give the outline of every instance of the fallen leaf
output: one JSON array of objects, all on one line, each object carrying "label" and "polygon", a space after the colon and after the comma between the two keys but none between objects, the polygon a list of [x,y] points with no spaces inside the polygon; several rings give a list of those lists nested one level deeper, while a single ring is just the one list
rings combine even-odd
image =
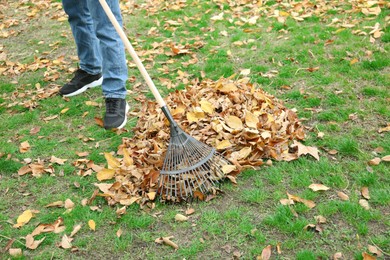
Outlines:
[{"label": "fallen leaf", "polygon": [[340,252],[338,252],[333,255],[333,260],[338,260],[343,258],[343,254]]},{"label": "fallen leaf", "polygon": [[102,170],[98,172],[96,176],[99,181],[108,180],[112,179],[113,177],[114,179],[115,171],[114,169],[107,169],[106,168],[102,169]]},{"label": "fallen leaf", "polygon": [[175,220],[179,222],[184,222],[188,220],[188,217],[185,216],[181,214],[176,214],[175,216]]},{"label": "fallen leaf", "polygon": [[172,236],[168,236],[170,237],[161,237],[156,239],[155,242],[160,244],[164,244],[163,243],[172,247],[177,250],[180,247],[177,244],[170,240],[174,237]]},{"label": "fallen leaf", "polygon": [[370,208],[368,201],[364,199],[360,199],[359,202],[359,203],[364,209],[369,210]]},{"label": "fallen leaf", "polygon": [[192,208],[190,208],[186,210],[185,213],[187,215],[191,215],[196,211]]},{"label": "fallen leaf", "polygon": [[298,148],[298,157],[302,155],[302,154],[304,155],[309,154],[315,158],[315,159],[319,160],[319,153],[318,148],[309,146],[306,146],[301,143],[297,141],[294,141],[294,146],[297,146]]},{"label": "fallen leaf", "polygon": [[119,239],[123,233],[122,229],[120,228],[119,228],[116,233],[116,235]]},{"label": "fallen leaf", "polygon": [[312,184],[308,187],[314,191],[325,191],[330,189],[330,188],[322,184]]},{"label": "fallen leaf", "polygon": [[104,155],[107,161],[108,165],[111,169],[115,169],[119,167],[120,166],[120,162],[110,153],[104,153]]},{"label": "fallen leaf", "polygon": [[369,254],[365,252],[362,253],[363,260],[376,260],[377,258],[376,257]]},{"label": "fallen leaf", "polygon": [[374,165],[379,165],[381,161],[381,159],[377,157],[373,159],[368,162],[368,164],[373,166]]},{"label": "fallen leaf", "polygon": [[29,249],[34,250],[44,241],[46,237],[41,238],[43,239],[38,240],[34,240],[34,237],[30,234],[28,235],[27,235],[25,239],[26,239],[26,241],[25,246]]},{"label": "fallen leaf", "polygon": [[64,207],[64,202],[62,201],[57,201],[53,202],[49,204],[48,204],[45,206],[46,208],[51,207]]},{"label": "fallen leaf", "polygon": [[8,251],[10,255],[14,257],[18,257],[23,255],[22,250],[23,249],[17,248],[10,248]]},{"label": "fallen leaf", "polygon": [[372,245],[368,245],[368,251],[373,254],[379,257],[382,257],[382,253],[377,247]]},{"label": "fallen leaf", "polygon": [[25,141],[21,143],[19,147],[20,154],[21,153],[25,153],[29,151],[31,147],[28,141]]},{"label": "fallen leaf", "polygon": [[271,245],[269,245],[263,249],[261,254],[262,255],[256,258],[259,260],[269,260],[271,256]]},{"label": "fallen leaf", "polygon": [[91,230],[95,231],[96,227],[95,221],[93,220],[89,220],[88,222],[88,226],[89,226]]},{"label": "fallen leaf", "polygon": [[362,187],[361,191],[361,195],[366,199],[368,200],[370,199],[368,187]]},{"label": "fallen leaf", "polygon": [[29,222],[33,216],[34,216],[32,211],[30,210],[25,210],[17,219],[17,224],[16,224],[12,227],[17,228],[18,228],[23,226]]},{"label": "fallen leaf", "polygon": [[66,198],[64,205],[65,209],[73,209],[75,205],[72,201],[73,200],[67,199]]},{"label": "fallen leaf", "polygon": [[390,162],[390,155],[387,155],[383,157],[380,159],[385,162]]},{"label": "fallen leaf", "polygon": [[75,225],[70,235],[70,237],[72,237],[81,229],[82,225],[83,224],[79,224]]},{"label": "fallen leaf", "polygon": [[225,120],[227,125],[233,129],[238,130],[242,130],[243,128],[243,124],[240,118],[239,118],[235,116],[227,116]]},{"label": "fallen leaf", "polygon": [[68,237],[65,233],[62,237],[60,244],[58,246],[63,248],[64,249],[68,249],[72,248],[72,244],[71,243],[73,239],[72,237]]},{"label": "fallen leaf", "polygon": [[53,163],[59,164],[60,165],[64,165],[64,163],[68,160],[66,159],[61,159],[54,156],[51,156],[50,162]]},{"label": "fallen leaf", "polygon": [[326,221],[326,218],[320,215],[318,216],[313,217],[316,219],[317,223],[322,224],[326,223],[327,219]]},{"label": "fallen leaf", "polygon": [[349,200],[349,196],[342,192],[338,192],[337,194],[340,199],[345,201]]}]

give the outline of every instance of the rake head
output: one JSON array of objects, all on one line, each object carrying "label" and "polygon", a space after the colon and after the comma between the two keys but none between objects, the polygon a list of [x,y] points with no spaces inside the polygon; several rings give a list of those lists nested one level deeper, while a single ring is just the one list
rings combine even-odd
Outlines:
[{"label": "rake head", "polygon": [[[222,169],[223,165],[231,164],[213,148],[197,140],[183,131],[173,120],[170,120],[170,141],[162,169],[160,172],[159,185],[159,193],[163,199],[173,201],[178,201],[192,197],[195,191],[199,191],[203,193],[208,193],[213,189],[224,176]],[[170,114],[166,115],[169,119]]]}]

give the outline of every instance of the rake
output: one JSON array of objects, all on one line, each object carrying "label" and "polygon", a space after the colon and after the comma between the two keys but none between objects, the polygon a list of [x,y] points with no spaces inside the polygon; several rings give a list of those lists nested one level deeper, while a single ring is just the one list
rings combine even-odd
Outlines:
[{"label": "rake", "polygon": [[154,96],[161,109],[168,120],[170,125],[170,140],[158,181],[158,193],[163,200],[176,201],[180,201],[195,196],[197,191],[204,194],[209,193],[215,189],[215,187],[224,176],[223,167],[231,163],[219,153],[215,149],[199,141],[182,130],[173,118],[167,106],[128,39],[119,23],[116,19],[106,1],[107,0],[99,0],[105,12],[125,45],[136,65]]}]

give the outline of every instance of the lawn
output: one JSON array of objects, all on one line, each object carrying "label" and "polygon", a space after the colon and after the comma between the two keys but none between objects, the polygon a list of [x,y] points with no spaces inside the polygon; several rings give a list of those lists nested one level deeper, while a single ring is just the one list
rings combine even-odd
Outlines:
[{"label": "lawn", "polygon": [[[177,204],[160,202],[158,198],[147,207],[134,203],[128,206],[118,204],[110,205],[103,196],[94,196],[98,168],[107,167],[107,152],[120,159],[119,148],[126,139],[134,137],[134,129],[146,100],[154,101],[142,77],[129,56],[128,102],[132,105],[128,123],[123,131],[106,131],[99,124],[104,112],[104,101],[99,86],[73,98],[63,98],[56,93],[71,77],[79,64],[71,32],[60,1],[35,0],[31,1],[0,1],[0,10],[0,164],[0,259],[336,259],[386,259],[390,257],[390,125],[390,5],[385,1],[237,1],[225,0],[121,1],[125,31],[155,83],[164,97],[202,82],[216,82],[230,77],[237,82],[246,78],[250,83],[272,95],[287,108],[296,112],[306,132],[304,144],[319,149],[319,161],[309,155],[302,155],[297,160],[286,161],[263,158],[263,166],[244,170],[237,177],[237,185],[226,179],[220,187],[223,192],[207,201],[194,200]],[[31,235],[41,224],[47,224],[47,232]],[[34,168],[32,172],[22,173],[26,166]]]}]

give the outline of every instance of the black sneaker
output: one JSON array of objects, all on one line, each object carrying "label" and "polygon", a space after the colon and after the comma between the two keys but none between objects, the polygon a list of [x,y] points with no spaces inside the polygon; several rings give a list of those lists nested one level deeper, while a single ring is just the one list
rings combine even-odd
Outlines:
[{"label": "black sneaker", "polygon": [[106,109],[106,113],[104,117],[104,125],[105,129],[110,129],[115,128],[119,129],[124,127],[127,121],[127,112],[128,112],[130,108],[128,104],[125,99],[117,98],[107,98],[105,99]]},{"label": "black sneaker", "polygon": [[69,97],[77,95],[85,91],[89,88],[90,88],[101,85],[103,80],[101,72],[100,74],[94,75],[89,74],[83,70],[82,69],[78,69],[75,73],[75,75],[72,80],[68,83],[67,83],[61,88],[59,92],[62,96]]}]

